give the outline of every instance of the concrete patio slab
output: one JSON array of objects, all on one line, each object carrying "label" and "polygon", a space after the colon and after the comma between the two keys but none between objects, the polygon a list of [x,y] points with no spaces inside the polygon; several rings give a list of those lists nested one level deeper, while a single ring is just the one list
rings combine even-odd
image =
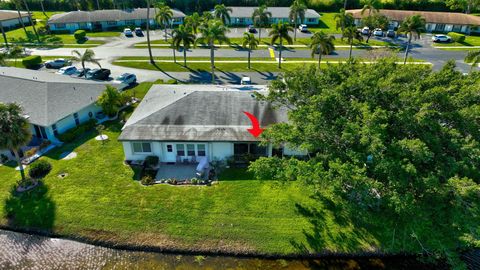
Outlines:
[{"label": "concrete patio slab", "polygon": [[156,176],[156,180],[163,180],[167,179],[174,178],[178,180],[184,180],[188,179],[189,180],[192,178],[197,177],[196,172],[196,168],[197,164],[161,164],[160,166],[159,164],[159,169]]}]

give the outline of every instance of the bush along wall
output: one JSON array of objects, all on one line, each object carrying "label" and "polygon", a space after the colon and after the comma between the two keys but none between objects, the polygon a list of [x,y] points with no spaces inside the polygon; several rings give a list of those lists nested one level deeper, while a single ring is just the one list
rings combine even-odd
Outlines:
[{"label": "bush along wall", "polygon": [[37,55],[33,55],[26,57],[22,59],[22,64],[27,68],[31,69],[36,68],[40,66],[42,62],[42,60],[41,56]]},{"label": "bush along wall", "polygon": [[80,137],[86,132],[94,130],[95,127],[97,122],[95,119],[90,119],[90,120],[79,126],[71,129],[64,133],[57,136],[60,141],[67,143],[71,142]]},{"label": "bush along wall", "polygon": [[453,32],[449,32],[448,35],[449,36],[451,37],[453,41],[458,43],[462,43],[464,42],[466,37],[465,36],[465,35],[459,33]]}]

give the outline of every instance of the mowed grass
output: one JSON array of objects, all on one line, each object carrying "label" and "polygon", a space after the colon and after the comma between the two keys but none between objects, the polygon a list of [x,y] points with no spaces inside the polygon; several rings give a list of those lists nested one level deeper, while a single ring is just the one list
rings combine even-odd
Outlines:
[{"label": "mowed grass", "polygon": [[[302,253],[301,246],[305,246],[308,250],[323,249],[348,252],[368,250],[379,245],[379,238],[362,228],[356,228],[353,224],[336,221],[333,213],[328,210],[317,200],[311,198],[312,190],[301,182],[284,183],[252,180],[252,176],[239,169],[225,172],[219,184],[208,187],[185,187],[161,185],[145,187],[133,179],[134,173],[130,167],[123,164],[124,155],[121,144],[117,139],[121,127],[116,124],[107,125],[106,133],[111,139],[104,145],[92,138],[94,134],[87,134],[83,141],[65,145],[42,158],[52,163],[53,169],[40,188],[19,196],[13,196],[10,191],[20,174],[13,169],[14,163],[0,167],[0,200],[4,205],[0,209],[1,223],[15,228],[30,228],[52,232],[66,236],[140,245],[148,245],[189,250],[274,253]],[[320,246],[310,246],[308,236],[316,234],[311,218],[303,213],[307,208],[322,212],[320,227],[321,233],[316,240]],[[60,154],[67,151],[78,152],[78,158],[71,160],[59,160]],[[61,173],[69,173],[63,180],[57,177]]]},{"label": "mowed grass", "polygon": [[444,43],[439,43],[433,45],[436,47],[453,47],[462,46],[469,47],[476,46],[480,46],[480,36],[466,36],[464,42],[460,42]]}]

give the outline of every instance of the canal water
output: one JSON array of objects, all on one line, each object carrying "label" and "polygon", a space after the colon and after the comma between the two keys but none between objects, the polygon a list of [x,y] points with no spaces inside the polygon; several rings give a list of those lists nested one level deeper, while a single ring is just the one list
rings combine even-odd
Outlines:
[{"label": "canal water", "polygon": [[119,250],[96,246],[68,240],[44,237],[0,230],[0,269],[26,269],[30,270],[59,269],[96,269],[100,270],[109,269],[160,269],[185,270],[194,269],[215,270],[219,269],[240,270],[254,269],[265,270],[343,269],[420,269],[445,269],[436,265],[425,264],[411,258],[386,258],[340,259],[330,258],[315,260],[293,260],[227,257],[223,256],[192,256]]}]

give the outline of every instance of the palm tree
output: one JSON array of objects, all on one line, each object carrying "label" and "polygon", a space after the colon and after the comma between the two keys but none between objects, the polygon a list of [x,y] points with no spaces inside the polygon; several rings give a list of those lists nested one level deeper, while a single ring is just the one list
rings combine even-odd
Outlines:
[{"label": "palm tree", "polygon": [[25,175],[23,166],[20,159],[19,153],[19,149],[24,146],[28,144],[31,139],[31,135],[30,128],[28,121],[25,117],[22,108],[18,105],[14,103],[0,103],[0,129],[2,132],[2,136],[0,136],[0,149],[8,149],[13,152],[21,173],[22,180],[25,181]]},{"label": "palm tree", "polygon": [[320,32],[315,32],[311,38],[311,42],[309,46],[311,50],[311,55],[313,59],[316,53],[320,54],[319,55],[318,67],[320,69],[322,57],[323,54],[327,55],[334,51],[335,47],[333,41],[334,43],[335,37],[332,35],[328,35],[323,32],[324,31],[318,31]]},{"label": "palm tree", "polygon": [[220,19],[225,25],[231,21],[230,14],[228,14],[233,12],[232,8],[227,7],[223,4],[219,4],[214,6],[214,16],[216,19]]},{"label": "palm tree", "polygon": [[147,12],[146,16],[147,21],[146,24],[147,42],[148,51],[149,53],[150,63],[153,64],[155,63],[153,57],[151,45],[150,36],[150,0],[146,0],[147,8]]},{"label": "palm tree", "polygon": [[18,15],[18,19],[24,31],[25,35],[25,36],[28,40],[29,36],[25,26],[24,21],[23,23],[23,18],[20,11],[21,9],[21,0],[14,0],[13,2],[17,11]]},{"label": "palm tree", "polygon": [[298,20],[300,19],[301,22],[303,22],[305,18],[305,13],[307,9],[306,5],[300,0],[294,0],[291,6],[290,7],[289,19],[294,22],[294,39],[296,42],[296,36]]},{"label": "palm tree", "polygon": [[349,57],[351,60],[352,56],[353,42],[355,39],[359,41],[360,43],[363,39],[363,38],[362,34],[358,31],[356,27],[352,25],[345,28],[342,33],[342,40],[347,39],[349,45],[350,45]]},{"label": "palm tree", "polygon": [[171,8],[164,3],[162,3],[158,5],[158,12],[156,15],[155,19],[159,25],[163,25],[164,29],[165,41],[167,41],[167,28],[168,24],[172,21],[173,15]]},{"label": "palm tree", "polygon": [[180,25],[178,29],[173,30],[172,37],[172,44],[174,48],[174,50],[178,50],[180,48],[180,44],[182,46],[184,57],[184,67],[186,67],[187,66],[186,61],[186,54],[191,45],[195,43],[196,36],[192,33],[192,31],[191,27],[184,24],[185,25]]},{"label": "palm tree", "polygon": [[34,22],[32,20],[32,15],[29,8],[28,4],[26,0],[23,0],[23,2],[27,11],[29,21],[34,31],[34,33],[36,37],[38,42],[41,43],[40,38],[36,29]]},{"label": "palm tree", "polygon": [[6,61],[7,57],[7,54],[3,53],[0,53],[0,66],[6,66],[7,60]]},{"label": "palm tree", "polygon": [[221,44],[225,43],[229,44],[231,42],[225,34],[230,30],[219,20],[212,20],[205,24],[201,25],[199,28],[201,35],[202,36],[196,40],[200,43],[207,43],[210,49],[211,66],[212,76],[212,83],[215,82],[215,73],[214,53],[215,49],[214,45],[216,40]]},{"label": "palm tree", "polygon": [[352,14],[347,12],[346,11],[345,9],[341,9],[339,13],[335,14],[334,18],[336,22],[336,30],[341,29],[342,33],[344,31],[346,27],[352,26],[354,23],[354,18]]},{"label": "palm tree", "polygon": [[[95,55],[94,51],[90,49],[86,49],[84,53],[83,54],[81,53],[77,50],[73,50],[72,53],[74,55],[72,58],[73,61],[81,62],[82,67],[84,71],[85,71],[85,63],[88,62],[98,65],[100,67],[101,67],[100,62],[99,64],[98,59],[95,59]],[[86,79],[87,74],[88,73],[84,72],[84,75]]]},{"label": "palm tree", "polygon": [[202,22],[202,17],[196,12],[195,11],[192,15],[188,16],[185,18],[185,22],[186,26],[192,30],[193,34],[195,34],[198,32],[198,28]]},{"label": "palm tree", "polygon": [[364,3],[364,5],[362,9],[361,14],[363,15],[366,10],[368,10],[368,14],[369,16],[373,13],[374,13],[378,12],[378,8],[380,5],[380,1],[378,0],[365,0]]},{"label": "palm tree", "polygon": [[406,64],[411,43],[413,36],[415,39],[420,38],[421,32],[425,31],[426,20],[420,15],[414,15],[407,17],[401,24],[397,32],[404,33],[409,37],[405,51],[404,64]]},{"label": "palm tree", "polygon": [[254,10],[254,11],[252,15],[252,20],[257,27],[259,28],[259,43],[261,40],[261,31],[263,27],[267,27],[270,23],[271,18],[272,16],[271,12],[267,11],[268,7],[265,5],[263,5]]},{"label": "palm tree", "polygon": [[349,0],[345,0],[344,3],[344,10],[348,9],[347,8],[347,1]]},{"label": "palm tree", "polygon": [[270,30],[269,35],[271,38],[271,42],[272,46],[278,39],[280,41],[279,50],[279,63],[278,67],[281,69],[282,54],[283,46],[283,40],[286,40],[288,44],[292,44],[294,42],[289,34],[289,32],[293,32],[293,28],[287,23],[284,23],[280,21],[277,24],[273,24],[272,27],[271,32]]},{"label": "palm tree", "polygon": [[0,30],[2,34],[6,48],[8,49],[9,47],[8,41],[5,30],[1,21],[0,22]]},{"label": "palm tree", "polygon": [[471,64],[471,72],[480,62],[480,50],[476,50],[478,51],[469,51],[464,61]]},{"label": "palm tree", "polygon": [[40,4],[43,15],[48,19],[49,19],[49,17],[47,13],[45,11],[44,4],[44,0],[40,0]]},{"label": "palm tree", "polygon": [[259,44],[259,40],[257,40],[253,34],[247,32],[245,33],[244,34],[242,44],[243,48],[244,48],[248,49],[248,69],[252,68],[251,67],[251,51],[257,48]]}]

